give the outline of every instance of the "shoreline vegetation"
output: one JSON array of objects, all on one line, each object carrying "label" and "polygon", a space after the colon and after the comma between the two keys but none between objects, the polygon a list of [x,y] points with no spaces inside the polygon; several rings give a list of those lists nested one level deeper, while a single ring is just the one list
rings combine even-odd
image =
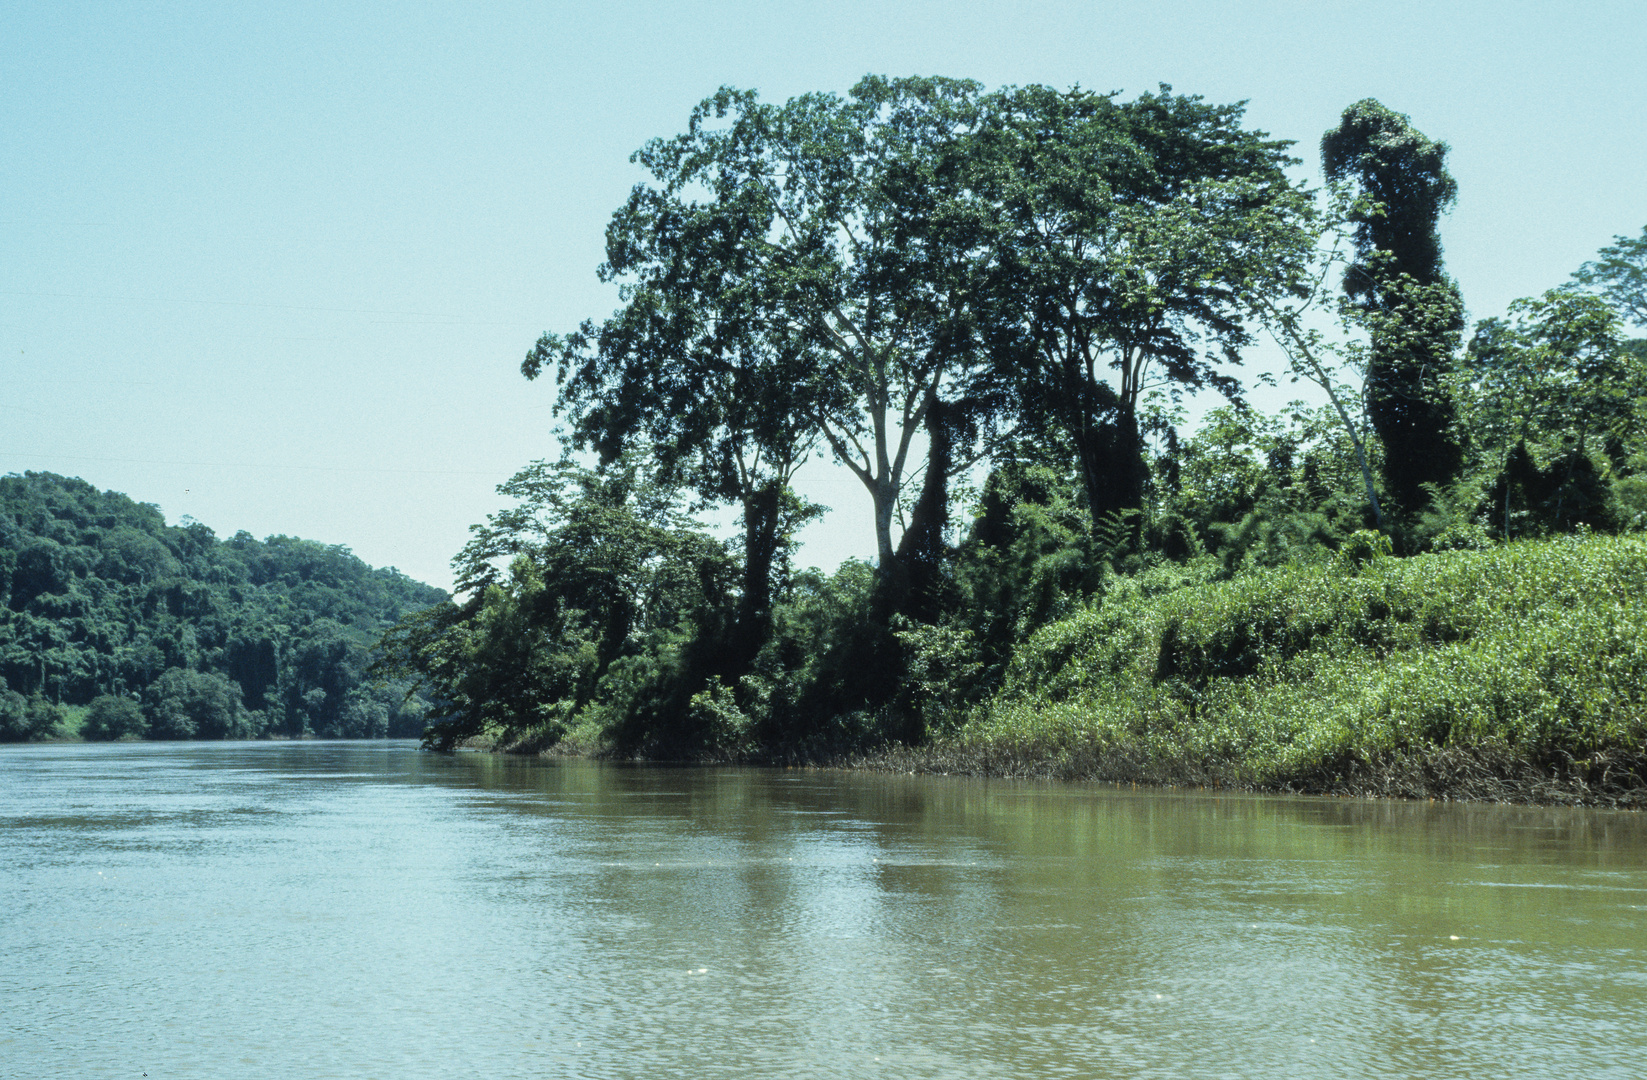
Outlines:
[{"label": "shoreline vegetation", "polygon": [[[1043,629],[1022,646],[1000,691],[959,732],[918,745],[891,744],[853,753],[747,756],[746,760],[888,771],[1345,796],[1647,808],[1647,628],[1638,605],[1647,592],[1647,537],[1569,537],[1413,557],[1336,558],[1157,593],[1138,587]],[[526,743],[522,752],[580,753],[561,743],[541,751]]]},{"label": "shoreline vegetation", "polygon": [[[1462,290],[1445,269],[1439,226],[1457,195],[1445,145],[1375,99],[1352,102],[1319,141],[1324,188],[1294,180],[1293,142],[1247,127],[1243,108],[1161,88],[1133,97],[1035,85],[988,89],[968,79],[867,77],[850,90],[773,101],[725,87],[693,108],[680,135],[648,141],[633,159],[648,174],[610,218],[599,279],[618,288],[615,312],[539,338],[520,363],[525,379],[552,378],[560,458],[532,462],[496,489],[506,500],[454,558],[455,599],[302,540],[216,536],[56,477],[0,478],[0,679],[0,730],[22,739],[52,730],[62,705],[88,706],[86,730],[107,737],[422,731],[432,751],[472,745],[630,760],[805,764],[1266,791],[1647,807],[1647,337],[1647,234],[1617,237],[1564,281],[1468,328]],[[849,560],[831,573],[796,565],[800,532],[828,512],[791,486],[802,464],[822,457],[859,481],[872,514],[874,562]],[[1249,396],[1284,379],[1314,395],[1265,413]],[[717,533],[697,516],[719,508],[728,526]]]},{"label": "shoreline vegetation", "polygon": [[[650,174],[611,217],[600,278],[621,288],[615,312],[539,338],[520,366],[526,379],[554,378],[562,458],[533,463],[497,489],[514,503],[481,524],[453,563],[462,601],[404,619],[386,635],[379,671],[429,692],[431,750],[470,744],[631,760],[807,764],[1239,790],[1647,806],[1647,340],[1626,331],[1647,326],[1647,236],[1618,236],[1561,284],[1468,326],[1461,287],[1445,270],[1439,225],[1458,194],[1444,144],[1375,99],[1352,102],[1319,141],[1323,189],[1293,181],[1293,143],[1246,127],[1242,104],[1221,105],[1165,87],[1133,98],[1033,85],[988,90],[969,79],[868,77],[850,90],[773,101],[726,87],[695,107],[681,135],[649,141],[633,159]],[[829,573],[794,566],[796,533],[825,512],[790,487],[798,467],[821,456],[857,478],[873,511],[875,559]],[[1316,396],[1265,414],[1247,394],[1286,379]],[[733,537],[713,536],[693,515],[716,505],[737,514]],[[1189,395],[1224,399],[1190,422]]]},{"label": "shoreline vegetation", "polygon": [[424,729],[423,703],[408,687],[366,677],[374,644],[386,628],[405,615],[448,600],[446,592],[411,580],[392,568],[373,569],[343,547],[279,535],[258,540],[243,531],[225,540],[191,518],[169,527],[159,509],[77,479],[42,471],[0,476],[0,741],[271,738],[416,736]]}]

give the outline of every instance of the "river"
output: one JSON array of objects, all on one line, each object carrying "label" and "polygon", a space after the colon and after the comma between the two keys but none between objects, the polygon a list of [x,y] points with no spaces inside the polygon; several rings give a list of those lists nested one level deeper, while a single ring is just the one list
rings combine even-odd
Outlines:
[{"label": "river", "polygon": [[56,745],[0,748],[0,1076],[13,1077],[1060,1077],[1639,1077],[1647,1073],[1647,816],[1614,812],[1261,797],[811,771],[627,766],[420,753],[409,742]]}]

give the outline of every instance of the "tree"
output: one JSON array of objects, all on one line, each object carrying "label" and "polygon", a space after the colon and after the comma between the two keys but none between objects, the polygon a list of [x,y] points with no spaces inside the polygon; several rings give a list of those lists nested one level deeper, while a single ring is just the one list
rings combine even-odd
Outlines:
[{"label": "tree", "polygon": [[1180,444],[1177,490],[1167,500],[1170,513],[1193,525],[1208,549],[1219,557],[1225,574],[1298,560],[1322,548],[1338,548],[1365,527],[1366,502],[1358,494],[1367,474],[1360,470],[1342,420],[1331,406],[1313,408],[1294,400],[1282,414],[1266,415],[1249,408],[1223,407],[1207,412],[1194,436]]},{"label": "tree", "polygon": [[625,280],[623,308],[601,325],[587,322],[573,334],[542,336],[521,367],[528,380],[553,367],[560,383],[557,409],[569,416],[573,446],[596,449],[608,464],[638,441],[652,448],[661,481],[690,484],[706,498],[731,502],[740,507],[743,529],[743,580],[731,668],[747,665],[768,633],[775,578],[783,577],[792,532],[822,509],[805,504],[788,486],[816,440],[812,375],[820,360],[804,335],[773,312],[779,291],[769,262],[760,257],[772,226],[772,209],[763,196],[696,200],[680,192],[682,167],[669,144],[653,143],[639,154],[665,183],[662,189],[639,185],[607,227],[608,262],[599,269],[602,280]]},{"label": "tree", "polygon": [[1623,235],[1615,236],[1615,243],[1598,250],[1598,259],[1587,262],[1571,276],[1577,283],[1597,292],[1615,307],[1621,316],[1638,326],[1647,327],[1647,227],[1643,227],[1642,236],[1632,238]]},{"label": "tree", "polygon": [[1446,144],[1429,139],[1412,127],[1409,118],[1367,98],[1344,110],[1340,125],[1324,134],[1321,145],[1323,168],[1329,181],[1352,181],[1365,197],[1351,214],[1357,259],[1345,269],[1344,292],[1361,308],[1370,337],[1366,369],[1367,408],[1371,423],[1383,443],[1385,480],[1392,500],[1410,512],[1423,505],[1423,484],[1444,484],[1456,476],[1462,453],[1452,434],[1454,410],[1443,385],[1464,324],[1462,299],[1455,284],[1444,274],[1438,226],[1440,216],[1456,197],[1456,182],[1445,168]]},{"label": "tree", "polygon": [[172,668],[162,674],[147,690],[143,708],[151,737],[162,739],[211,739],[244,738],[254,734],[247,729],[239,686],[215,673]]},{"label": "tree", "polygon": [[[942,192],[917,182],[942,146],[956,143],[971,122],[978,85],[958,80],[870,78],[846,95],[808,94],[774,106],[747,91],[724,89],[695,108],[684,135],[652,141],[636,155],[657,183],[637,188],[609,231],[609,260],[602,274],[635,279],[626,308],[616,320],[573,339],[549,339],[526,363],[529,376],[557,355],[574,388],[567,404],[581,417],[587,437],[651,425],[667,456],[696,452],[710,491],[737,492],[749,526],[766,528],[774,496],[813,435],[864,484],[873,504],[878,557],[883,576],[894,571],[893,527],[907,475],[918,456],[917,437],[967,351],[964,286],[952,270],[968,256],[933,237],[931,203]],[[595,407],[596,387],[628,389],[611,408]],[[760,452],[765,470],[742,467]],[[764,435],[755,421],[763,416],[774,424]],[[759,558],[746,571],[758,577]]]},{"label": "tree", "polygon": [[658,650],[660,638],[674,644],[693,627],[711,627],[724,603],[728,563],[720,544],[699,531],[679,507],[680,493],[642,470],[643,447],[633,447],[604,468],[588,469],[569,461],[534,463],[498,488],[516,504],[471,529],[473,537],[453,563],[464,604],[436,607],[402,620],[384,636],[377,674],[410,679],[433,699],[425,744],[446,751],[465,739],[491,732],[506,743],[529,740],[535,745],[555,741],[578,712],[596,698],[605,678],[633,658]]},{"label": "tree", "polygon": [[566,719],[592,691],[600,643],[588,623],[547,588],[542,570],[523,554],[512,561],[506,578],[487,584],[467,605],[419,613],[399,623],[385,639],[384,653],[393,669],[415,675],[434,695],[433,725],[425,736],[425,744],[448,751],[460,741],[489,731],[501,734],[506,743],[527,732],[540,731],[550,742],[564,733]]},{"label": "tree", "polygon": [[681,552],[699,556],[706,537],[682,508],[680,490],[645,470],[646,447],[636,445],[608,465],[590,470],[569,460],[535,462],[498,487],[498,493],[516,499],[515,505],[490,516],[485,524],[471,527],[472,539],[453,561],[459,592],[472,593],[498,582],[517,556],[525,555],[542,570],[546,583],[601,631],[609,650],[619,650],[632,635],[659,625],[673,625],[702,595],[679,579]]},{"label": "tree", "polygon": [[[1354,339],[1362,324],[1357,307],[1345,301],[1331,306],[1339,332],[1332,336],[1309,324],[1325,305],[1324,287],[1333,270],[1344,262],[1345,229],[1353,218],[1366,215],[1351,198],[1348,187],[1340,181],[1329,188],[1327,211],[1319,218],[1317,245],[1304,261],[1281,260],[1275,267],[1283,286],[1259,297],[1257,313],[1287,360],[1292,382],[1307,381],[1325,391],[1330,405],[1353,448],[1361,476],[1362,489],[1378,530],[1384,530],[1384,520],[1374,481],[1361,420],[1364,415],[1367,353],[1365,344]],[[1343,380],[1345,370],[1354,373],[1361,385],[1357,387]]]},{"label": "tree", "polygon": [[1050,424],[1073,443],[1093,524],[1142,506],[1148,473],[1143,454],[1149,394],[1211,388],[1237,399],[1241,385],[1223,369],[1239,362],[1238,351],[1251,340],[1243,319],[1274,281],[1271,267],[1308,245],[1308,195],[1285,178],[1289,144],[1242,128],[1243,105],[1215,105],[1163,88],[1124,104],[1107,95],[1027,86],[992,97],[982,136],[984,171],[1000,222],[985,331],[1000,382],[1010,389],[1027,433]]},{"label": "tree", "polygon": [[65,718],[64,708],[48,701],[38,692],[28,697],[8,689],[4,679],[0,677],[0,742],[40,741],[60,735]]},{"label": "tree", "polygon": [[340,733],[340,720],[349,695],[362,682],[368,662],[367,650],[338,622],[330,618],[319,618],[301,629],[290,643],[279,689],[285,712],[285,733],[294,738],[310,735],[337,737]]},{"label": "tree", "polygon": [[[1511,303],[1508,320],[1486,319],[1479,324],[1465,355],[1462,373],[1466,424],[1476,444],[1499,455],[1498,499],[1503,536],[1511,536],[1514,490],[1550,488],[1539,501],[1549,522],[1563,528],[1586,518],[1586,504],[1595,504],[1595,469],[1589,454],[1595,443],[1620,443],[1647,425],[1647,363],[1626,345],[1617,314],[1601,297],[1562,287]],[[1532,451],[1537,447],[1553,460],[1554,476],[1540,476]]]},{"label": "tree", "polygon": [[113,741],[128,737],[142,738],[148,731],[148,723],[137,701],[131,697],[119,695],[102,695],[92,700],[81,730],[82,736],[89,741]]}]

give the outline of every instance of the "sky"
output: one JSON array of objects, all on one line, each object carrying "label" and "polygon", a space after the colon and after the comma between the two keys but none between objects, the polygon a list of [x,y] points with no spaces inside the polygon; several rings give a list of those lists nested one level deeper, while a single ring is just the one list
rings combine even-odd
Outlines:
[{"label": "sky", "polygon": [[[1560,283],[1600,247],[1647,224],[1647,4],[1628,2],[1157,2],[659,3],[35,3],[0,0],[0,474],[50,470],[208,524],[219,536],[288,534],[347,546],[364,560],[446,588],[469,526],[504,505],[494,487],[531,460],[557,457],[552,380],[524,381],[518,364],[539,335],[611,314],[617,293],[596,279],[606,221],[644,174],[628,158],[647,139],[679,133],[693,105],[723,84],[756,89],[772,101],[818,90],[843,92],[866,73],[956,75],[994,86],[1034,83],[1136,94],[1165,83],[1215,102],[1246,101],[1249,125],[1298,141],[1299,177],[1319,179],[1316,144],[1349,103],[1373,96],[1449,146],[1460,198],[1441,228],[1447,260],[1475,320]],[[804,533],[800,562],[826,568],[875,551],[867,496],[854,478],[820,461],[802,474],[802,493],[834,509]]]}]

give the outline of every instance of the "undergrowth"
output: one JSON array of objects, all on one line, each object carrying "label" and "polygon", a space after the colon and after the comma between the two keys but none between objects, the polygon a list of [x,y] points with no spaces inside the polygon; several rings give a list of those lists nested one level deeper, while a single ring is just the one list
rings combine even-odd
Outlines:
[{"label": "undergrowth", "polygon": [[1374,791],[1403,775],[1392,794],[1463,794],[1469,777],[1528,789],[1552,777],[1570,787],[1600,784],[1616,793],[1600,801],[1640,802],[1647,754],[1647,536],[1577,536],[1401,559],[1379,556],[1277,568],[1155,595],[1118,590],[1105,600],[1039,631],[1017,649],[1001,689],[987,706],[937,751],[989,771],[1159,783],[1204,783],[1263,790]]}]

